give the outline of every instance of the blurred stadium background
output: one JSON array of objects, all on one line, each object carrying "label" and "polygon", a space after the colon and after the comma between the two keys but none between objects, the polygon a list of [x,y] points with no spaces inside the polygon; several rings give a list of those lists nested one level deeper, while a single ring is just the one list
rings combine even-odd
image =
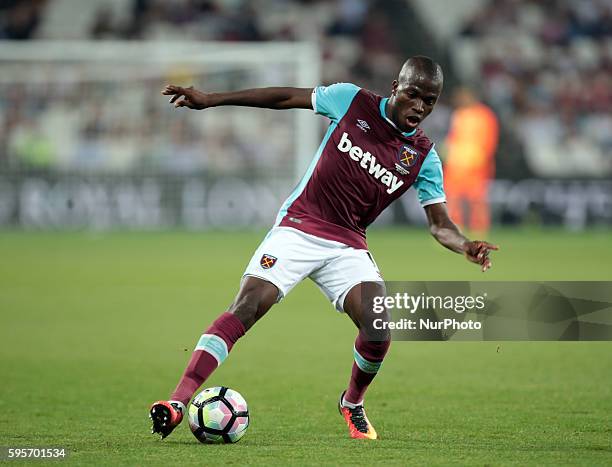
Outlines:
[{"label": "blurred stadium background", "polygon": [[[327,121],[307,111],[280,112],[230,107],[201,112],[174,110],[159,92],[167,82],[192,84],[210,92],[276,84],[305,87],[349,80],[385,95],[406,56],[425,53],[442,63],[447,81],[442,100],[424,126],[445,158],[455,87],[469,84],[497,114],[501,128],[490,195],[493,225],[489,238],[502,246],[486,275],[429,238],[415,193],[408,193],[381,217],[368,243],[388,280],[612,280],[612,6],[609,0],[252,0],[1,0],[0,11],[0,373],[6,376],[0,392],[0,433],[4,445],[66,445],[75,463],[201,465],[211,452],[198,445],[184,426],[163,443],[153,442],[148,433],[147,404],[166,395],[184,367],[196,337],[231,301],[244,267],[320,141]],[[368,397],[369,414],[384,439],[374,445],[350,444],[335,410],[336,398],[346,382],[355,332],[308,280],[282,301],[206,384],[236,387],[249,402],[254,424],[237,449],[215,449],[215,463],[272,465],[475,464],[610,464],[611,373],[610,343],[395,343]],[[172,328],[160,345],[160,329]]]},{"label": "blurred stadium background", "polygon": [[[489,189],[494,225],[554,225],[573,230],[612,225],[612,8],[606,0],[464,0],[452,3],[441,0],[334,1],[222,0],[3,0],[0,12],[0,178],[0,225],[33,229],[81,228],[96,229],[134,228],[141,229],[235,227],[267,227],[314,151],[327,123],[303,111],[285,112],[229,108],[200,113],[174,111],[158,92],[166,82],[176,82],[214,91],[273,85],[311,86],[349,80],[385,95],[404,58],[414,54],[428,54],[444,64],[446,79],[445,95],[424,127],[436,142],[443,158],[452,108],[451,95],[457,84],[468,84],[479,91],[483,100],[494,109],[501,123],[501,140],[496,155],[496,179]],[[411,195],[403,197],[378,224],[423,223],[423,213]]]}]

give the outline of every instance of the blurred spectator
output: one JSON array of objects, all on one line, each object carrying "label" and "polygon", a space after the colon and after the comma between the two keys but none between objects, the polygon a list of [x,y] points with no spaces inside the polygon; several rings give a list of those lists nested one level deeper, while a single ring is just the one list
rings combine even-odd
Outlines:
[{"label": "blurred spectator", "polygon": [[329,35],[359,35],[361,29],[366,21],[366,16],[368,12],[368,6],[366,0],[338,0],[334,19],[328,30]]},{"label": "blurred spectator", "polygon": [[[497,0],[488,2],[464,25],[463,32],[477,59],[478,68],[473,72],[481,78],[484,95],[506,122],[511,124],[525,147],[531,169],[537,174],[544,176],[576,175],[604,176],[612,174],[612,147],[610,143],[612,127],[612,4],[609,0]],[[568,145],[579,151],[568,155]]]},{"label": "blurred spectator", "polygon": [[33,38],[39,25],[46,1],[44,0],[3,0],[0,4],[0,39],[20,40],[24,40]]},{"label": "blurred spectator", "polygon": [[467,225],[473,233],[486,234],[490,226],[490,214],[488,196],[489,184],[494,177],[495,167],[495,155],[497,147],[499,130],[496,116],[490,108],[478,101],[474,91],[465,86],[455,91],[454,102],[456,109],[452,114],[450,131],[446,142],[447,150],[444,167],[445,188],[450,216],[459,226]]},{"label": "blurred spectator", "polygon": [[90,30],[90,37],[93,39],[103,39],[112,38],[117,35],[113,13],[112,9],[107,5],[100,7],[97,12]]},{"label": "blurred spectator", "polygon": [[54,158],[54,148],[52,143],[43,132],[36,121],[26,121],[19,129],[14,136],[12,143],[12,151],[24,166],[35,168],[44,168],[52,165]]}]

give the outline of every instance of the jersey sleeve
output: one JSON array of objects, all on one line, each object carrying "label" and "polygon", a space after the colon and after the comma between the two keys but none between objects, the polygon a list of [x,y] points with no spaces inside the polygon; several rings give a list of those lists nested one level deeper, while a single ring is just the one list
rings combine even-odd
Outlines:
[{"label": "jersey sleeve", "polygon": [[323,115],[329,118],[336,123],[340,121],[347,111],[353,99],[360,89],[358,86],[350,83],[337,83],[329,86],[319,86],[313,89],[312,98],[312,106],[315,113]]},{"label": "jersey sleeve", "polygon": [[446,200],[443,184],[443,174],[441,161],[436,151],[432,147],[421,168],[414,184],[420,202],[423,207],[433,204],[445,202]]}]

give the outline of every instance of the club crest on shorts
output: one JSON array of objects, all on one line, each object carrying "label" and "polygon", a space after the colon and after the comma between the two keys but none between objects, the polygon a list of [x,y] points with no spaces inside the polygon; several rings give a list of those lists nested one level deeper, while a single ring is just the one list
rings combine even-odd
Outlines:
[{"label": "club crest on shorts", "polygon": [[269,269],[273,267],[276,264],[277,258],[271,255],[267,254],[263,254],[260,260],[260,264],[263,269]]}]

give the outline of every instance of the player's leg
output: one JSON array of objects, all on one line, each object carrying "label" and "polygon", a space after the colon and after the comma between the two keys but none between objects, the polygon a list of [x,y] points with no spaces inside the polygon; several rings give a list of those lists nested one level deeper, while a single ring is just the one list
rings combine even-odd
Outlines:
[{"label": "player's leg", "polygon": [[255,277],[245,276],[241,283],[240,289],[234,301],[227,311],[217,318],[207,330],[203,333],[198,342],[187,366],[176,388],[168,401],[159,401],[153,404],[150,410],[150,415],[153,422],[152,432],[161,434],[162,438],[166,437],[182,420],[186,406],[195,392],[225,359],[238,339],[242,337],[277,301],[279,296],[279,289],[268,281]]},{"label": "player's leg", "polygon": [[384,297],[385,293],[384,285],[380,283],[367,282],[356,285],[349,292],[345,298],[343,308],[358,328],[358,333],[354,345],[354,359],[351,377],[344,398],[345,405],[362,405],[367,390],[381,366],[391,342],[390,334],[387,329],[379,329],[382,323],[388,322],[388,316],[386,311],[382,313],[373,313],[373,297]]},{"label": "player's leg", "polygon": [[469,226],[473,235],[481,236],[485,236],[490,228],[490,210],[488,198],[488,193],[489,185],[488,180],[480,178],[473,181],[473,186],[468,196],[469,208]]},{"label": "player's leg", "polygon": [[169,401],[159,401],[152,406],[153,431],[161,433],[164,438],[180,423],[186,406],[195,392],[223,361],[238,339],[277,302],[288,293],[298,283],[320,265],[325,253],[321,246],[313,243],[309,237],[293,229],[283,228],[274,228],[269,233],[253,255],[245,271],[239,292],[228,311],[220,316],[200,337],[189,363]]},{"label": "player's leg", "polygon": [[367,390],[377,374],[387,353],[391,341],[389,332],[386,328],[378,329],[381,323],[388,322],[387,311],[380,314],[373,313],[373,300],[375,296],[381,297],[385,295],[384,285],[380,283],[366,282],[354,286],[349,292],[344,300],[343,308],[358,328],[358,334],[354,343],[354,358],[348,388],[340,397],[339,409],[348,424],[351,437],[358,438],[377,439],[377,433],[367,417],[364,408],[364,399]]},{"label": "player's leg", "polygon": [[235,343],[256,323],[277,301],[279,293],[277,287],[265,280],[255,277],[245,276],[241,283],[240,289],[234,301],[227,311],[219,316],[201,336],[184,373],[171,397],[172,400],[179,401],[186,405],[196,391],[216,368],[225,360]]},{"label": "player's leg", "polygon": [[338,252],[337,257],[330,261],[322,268],[310,276],[334,304],[337,310],[346,312],[358,328],[358,334],[354,344],[354,360],[348,389],[342,393],[338,408],[346,420],[351,438],[361,438],[376,439],[377,434],[366,416],[363,404],[365,392],[377,373],[390,345],[390,337],[387,328],[376,329],[375,319],[377,324],[388,321],[387,312],[373,314],[373,299],[377,296],[384,296],[385,292],[384,284],[377,267],[368,251],[346,248]]}]

